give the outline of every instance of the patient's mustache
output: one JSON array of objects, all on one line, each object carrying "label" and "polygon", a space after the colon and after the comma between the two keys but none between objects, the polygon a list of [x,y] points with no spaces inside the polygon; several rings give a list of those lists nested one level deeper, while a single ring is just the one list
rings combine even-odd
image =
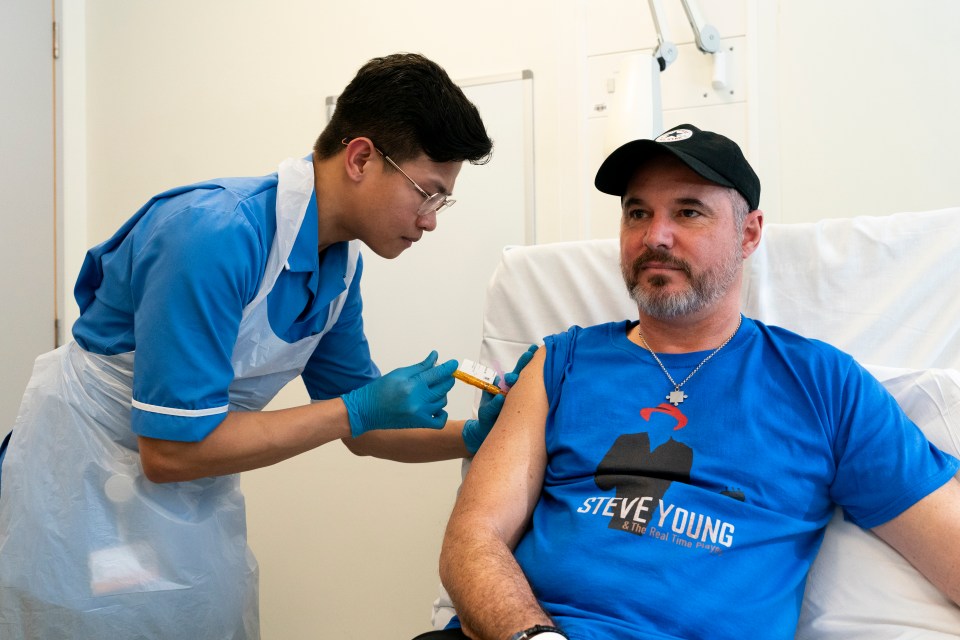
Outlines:
[{"label": "patient's mustache", "polygon": [[689,278],[692,274],[692,269],[688,263],[680,259],[673,256],[667,252],[662,250],[648,250],[636,258],[633,264],[633,272],[636,276],[644,267],[650,263],[659,263],[682,270]]}]

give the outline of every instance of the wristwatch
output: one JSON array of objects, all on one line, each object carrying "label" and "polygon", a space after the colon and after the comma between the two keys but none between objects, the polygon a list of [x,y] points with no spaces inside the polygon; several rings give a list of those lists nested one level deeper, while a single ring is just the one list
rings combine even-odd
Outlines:
[{"label": "wristwatch", "polygon": [[569,640],[558,627],[543,625],[536,625],[527,629],[518,632],[511,636],[508,640],[527,640],[535,637],[539,640]]}]

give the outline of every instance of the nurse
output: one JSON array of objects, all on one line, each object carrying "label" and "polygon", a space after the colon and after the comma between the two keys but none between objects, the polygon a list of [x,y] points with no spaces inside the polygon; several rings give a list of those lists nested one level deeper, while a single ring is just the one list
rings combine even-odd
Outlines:
[{"label": "nurse", "polygon": [[[395,258],[437,225],[437,215],[449,206],[462,162],[484,163],[493,148],[477,110],[438,65],[417,54],[398,54],[368,61],[339,97],[335,113],[307,158],[287,159],[272,176],[213,180],[171,190],[153,197],[113,237],[88,252],[74,292],[82,312],[70,343],[38,358],[4,456],[0,489],[0,636],[6,640],[77,638],[258,639],[257,565],[246,543],[244,506],[237,473],[269,465],[340,439],[354,452],[412,462],[465,457],[476,451],[499,412],[502,396],[483,407],[480,420],[449,421],[444,408],[456,361],[437,364],[437,354],[382,376],[371,358],[361,316],[359,242],[384,258]],[[314,403],[269,413],[261,410],[286,383],[300,374]]]}]

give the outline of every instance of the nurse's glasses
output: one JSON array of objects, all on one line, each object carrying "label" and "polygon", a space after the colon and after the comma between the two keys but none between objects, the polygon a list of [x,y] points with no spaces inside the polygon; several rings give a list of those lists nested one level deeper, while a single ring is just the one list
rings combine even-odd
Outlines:
[{"label": "nurse's glasses", "polygon": [[[375,145],[373,146],[377,151],[391,166],[402,174],[421,195],[424,199],[417,212],[417,216],[426,216],[432,213],[438,213],[451,206],[457,201],[442,193],[429,194],[423,189],[408,175],[387,155]],[[345,145],[349,144],[350,138],[343,138],[341,143]]]}]

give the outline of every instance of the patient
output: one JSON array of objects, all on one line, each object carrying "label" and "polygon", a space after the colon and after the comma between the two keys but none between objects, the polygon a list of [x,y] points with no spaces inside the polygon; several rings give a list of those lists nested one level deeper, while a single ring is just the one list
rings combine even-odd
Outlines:
[{"label": "patient", "polygon": [[836,504],[857,525],[871,530],[897,550],[955,603],[960,599],[960,483],[955,478],[960,462],[932,446],[881,385],[849,356],[828,345],[740,316],[739,305],[743,262],[759,245],[763,226],[759,180],[735,143],[720,135],[682,124],[653,140],[636,140],[617,149],[602,164],[594,181],[599,190],[622,197],[621,266],[627,289],[639,308],[639,322],[614,322],[549,336],[508,397],[496,427],[475,458],[448,524],[440,562],[441,577],[458,612],[451,629],[423,634],[420,638],[474,638],[488,640],[763,638],[793,639],[806,577]]}]

